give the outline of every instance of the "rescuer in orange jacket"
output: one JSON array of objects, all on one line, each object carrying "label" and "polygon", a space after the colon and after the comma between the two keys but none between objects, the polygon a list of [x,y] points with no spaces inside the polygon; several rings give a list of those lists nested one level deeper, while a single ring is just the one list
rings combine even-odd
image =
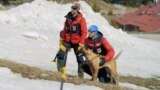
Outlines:
[{"label": "rescuer in orange jacket", "polygon": [[82,13],[79,12],[80,8],[80,3],[76,2],[71,8],[71,10],[65,17],[66,19],[63,30],[60,33],[60,38],[61,38],[60,42],[62,42],[63,46],[67,49],[65,50],[60,49],[57,55],[57,67],[59,72],[60,70],[60,68],[64,66],[66,61],[67,60],[63,57],[66,56],[69,49],[72,48],[73,48],[74,52],[75,53],[78,64],[78,75],[79,77],[83,77],[83,70],[80,65],[83,61],[83,57],[78,55],[81,53],[77,51],[79,47],[83,47],[84,45],[85,40],[87,35],[87,27],[85,18],[83,17]]},{"label": "rescuer in orange jacket", "polygon": [[101,66],[108,61],[110,61],[113,57],[115,53],[114,50],[105,37],[103,37],[103,34],[99,31],[97,26],[95,25],[91,25],[89,28],[88,33],[89,31],[89,35],[88,37],[85,41],[85,46],[92,50],[93,52],[102,56],[102,57],[99,64]]}]

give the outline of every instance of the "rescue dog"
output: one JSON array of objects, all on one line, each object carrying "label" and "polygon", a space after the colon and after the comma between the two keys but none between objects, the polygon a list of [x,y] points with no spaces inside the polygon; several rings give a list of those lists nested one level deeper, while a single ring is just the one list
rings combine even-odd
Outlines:
[{"label": "rescue dog", "polygon": [[82,50],[84,54],[86,59],[90,64],[90,69],[92,74],[92,78],[91,81],[96,81],[97,80],[97,76],[98,76],[99,69],[106,67],[108,67],[110,71],[111,74],[111,84],[113,80],[112,79],[115,79],[116,82],[114,83],[118,84],[119,82],[119,77],[117,71],[117,66],[116,61],[120,55],[121,55],[122,51],[117,54],[113,59],[108,62],[106,62],[103,66],[99,66],[100,58],[103,56],[94,53],[94,52],[91,51],[93,50],[88,49],[84,47],[80,50]]}]

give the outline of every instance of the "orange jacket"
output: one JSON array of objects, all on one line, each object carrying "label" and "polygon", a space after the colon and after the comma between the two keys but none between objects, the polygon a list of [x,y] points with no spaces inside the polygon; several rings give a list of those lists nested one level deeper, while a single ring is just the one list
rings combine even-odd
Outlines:
[{"label": "orange jacket", "polygon": [[88,37],[85,41],[85,44],[88,48],[93,50],[94,53],[99,54],[103,56],[105,56],[105,60],[108,61],[110,61],[113,57],[115,53],[114,49],[112,47],[109,43],[106,38],[104,38],[102,34],[98,36],[100,37],[97,38],[97,40],[93,41],[89,38]]},{"label": "orange jacket", "polygon": [[63,30],[61,31],[60,36],[65,42],[70,43],[76,44],[80,43],[84,44],[85,39],[87,35],[87,30],[86,21],[82,15],[83,14],[79,13],[78,16],[75,17],[77,18],[71,19],[67,17],[66,18],[66,19]]}]

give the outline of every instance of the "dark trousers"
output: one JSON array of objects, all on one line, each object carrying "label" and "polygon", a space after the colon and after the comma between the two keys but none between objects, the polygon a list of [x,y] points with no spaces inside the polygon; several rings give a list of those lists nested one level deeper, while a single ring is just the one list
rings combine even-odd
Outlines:
[{"label": "dark trousers", "polygon": [[65,62],[67,61],[64,61],[68,59],[65,59],[65,55],[69,54],[67,53],[72,47],[74,51],[74,53],[75,53],[78,65],[78,72],[79,76],[82,77],[80,76],[84,77],[82,76],[84,75],[80,75],[81,74],[83,73],[83,69],[81,67],[81,63],[85,62],[84,61],[83,57],[83,53],[82,52],[78,50],[79,44],[68,43],[64,43],[66,48],[67,48],[67,52],[62,51],[60,50],[57,55],[57,60],[58,58],[57,65],[58,71],[60,71],[60,68],[64,66],[65,66]]},{"label": "dark trousers", "polygon": [[69,51],[69,49],[73,48],[75,55],[76,55],[77,63],[81,64],[84,60],[83,59],[83,52],[82,52],[78,50],[79,44],[67,43],[65,43],[65,47],[67,48],[67,51]]}]

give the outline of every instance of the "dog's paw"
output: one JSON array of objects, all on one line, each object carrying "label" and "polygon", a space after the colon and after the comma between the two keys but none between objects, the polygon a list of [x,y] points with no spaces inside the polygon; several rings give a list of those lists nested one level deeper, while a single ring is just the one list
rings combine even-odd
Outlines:
[{"label": "dog's paw", "polygon": [[94,78],[90,79],[90,81],[97,81],[97,79],[92,79]]}]

